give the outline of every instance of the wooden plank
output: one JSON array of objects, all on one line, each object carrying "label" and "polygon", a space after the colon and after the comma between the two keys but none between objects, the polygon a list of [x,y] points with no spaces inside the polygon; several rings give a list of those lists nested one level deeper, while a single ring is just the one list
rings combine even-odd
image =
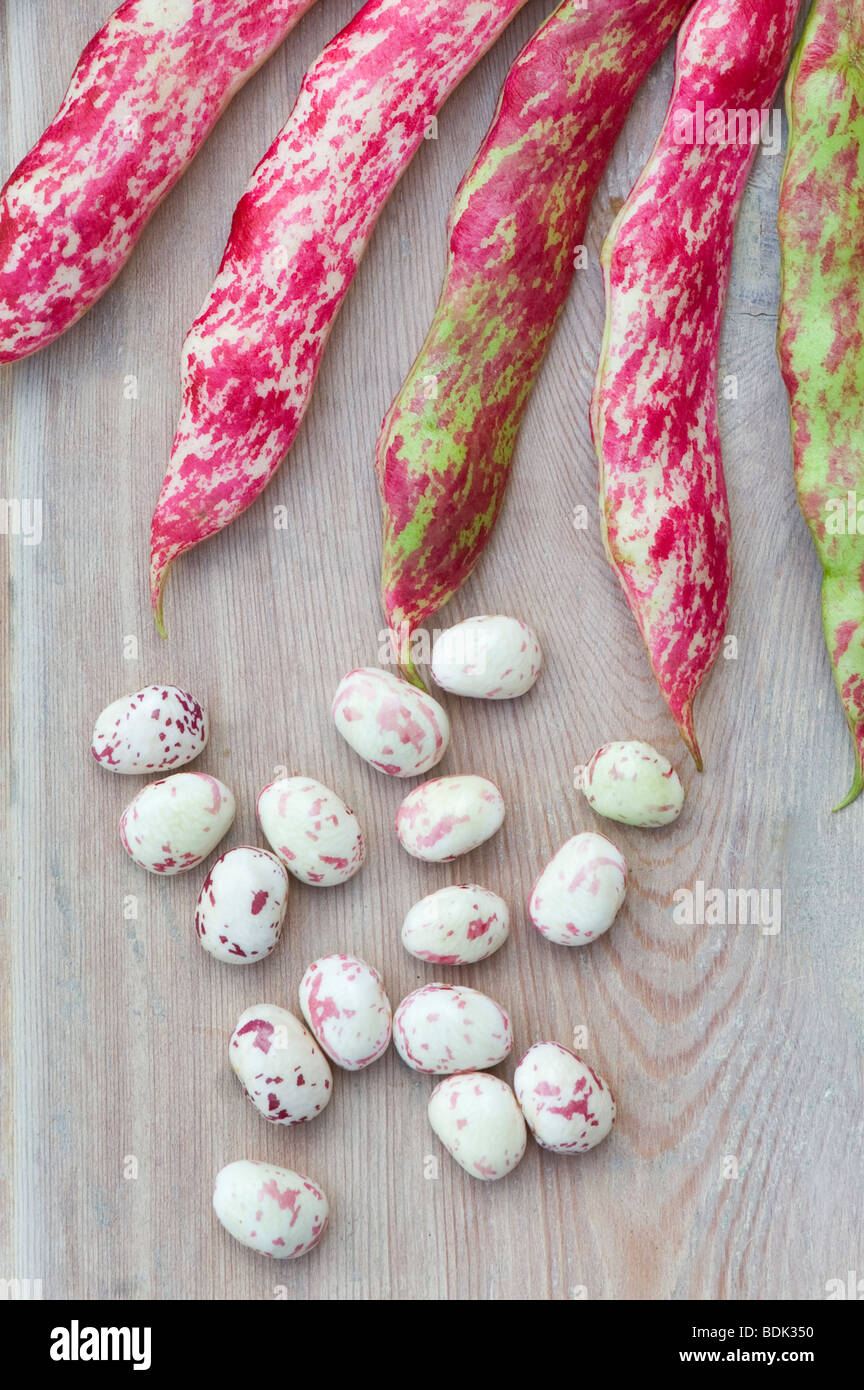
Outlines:
[{"label": "wooden plank", "polygon": [[[10,581],[5,647],[5,946],[1,1276],[41,1279],[45,1297],[270,1298],[281,1284],[292,1299],[824,1298],[826,1281],[858,1266],[861,804],[832,819],[829,809],[846,787],[851,755],[820,635],[817,565],[793,495],[786,403],[774,356],[778,256],[774,223],[781,160],[760,151],[741,215],[721,366],[739,385],[721,414],[734,532],[733,655],[719,661],[696,708],[707,773],[694,773],[657,695],[638,636],[600,545],[587,407],[604,313],[598,249],[659,128],[672,75],[668,51],[641,93],[592,210],[589,252],[526,419],[506,510],[485,561],[439,625],[479,612],[514,612],[535,624],[547,649],[547,672],[528,698],[501,709],[449,699],[454,741],[441,771],[480,771],[500,781],[510,808],[503,832],[454,871],[407,860],[390,828],[403,788],[370,771],[337,737],[327,715],[334,685],[353,664],[377,662],[379,506],[371,462],[377,425],[424,335],[444,267],[443,216],[486,126],[508,64],[549,6],[532,2],[447,107],[392,199],[333,334],[310,411],[290,461],[265,495],[234,527],[180,562],[166,598],[167,646],[153,632],[146,596],[147,533],[178,409],[178,346],[218,264],[231,211],[252,167],[288,111],[307,63],[354,8],[349,0],[323,0],[232,106],[190,171],[153,219],[129,268],[84,321],[46,352],[0,372],[2,495],[44,499],[42,544],[1,541]],[[235,1015],[263,998],[292,1007],[305,963],[324,950],[355,950],[382,968],[393,1001],[433,977],[470,982],[511,1006],[518,1048],[587,1027],[586,1057],[613,1082],[621,1119],[610,1142],[578,1161],[530,1151],[512,1178],[484,1187],[448,1161],[424,1121],[431,1080],[410,1073],[393,1053],[365,1074],[337,1076],[334,1103],[309,1127],[276,1133],[242,1098],[225,1056]],[[208,705],[215,733],[200,766],[231,784],[241,809],[229,843],[257,842],[254,795],[282,767],[317,774],[357,808],[371,841],[368,866],[341,890],[293,889],[283,947],[255,970],[229,970],[202,955],[190,930],[199,874],[158,882],[133,867],[116,840],[116,820],[139,781],[106,777],[86,754],[93,718],[109,700],[158,678],[189,686]],[[537,871],[568,834],[595,822],[573,786],[573,769],[604,739],[643,736],[676,760],[690,795],[680,823],[661,832],[616,831],[632,872],[629,897],[615,930],[583,953],[553,949],[533,932],[523,907]],[[210,1182],[221,1164],[244,1155],[288,1163],[315,1176],[332,1198],[332,1228],[315,1254],[285,1269],[233,1244],[210,1216]],[[6,0],[0,160],[11,169],[57,107],[75,55],[104,18],[106,0],[80,0],[45,24],[27,0]],[[464,973],[422,966],[401,949],[398,929],[407,906],[456,874],[499,889],[514,907],[514,937],[498,955]],[[781,892],[783,929],[674,923],[673,894],[693,885]],[[589,529],[573,528],[576,505],[588,507]],[[273,526],[276,505],[288,508],[289,530]]]}]

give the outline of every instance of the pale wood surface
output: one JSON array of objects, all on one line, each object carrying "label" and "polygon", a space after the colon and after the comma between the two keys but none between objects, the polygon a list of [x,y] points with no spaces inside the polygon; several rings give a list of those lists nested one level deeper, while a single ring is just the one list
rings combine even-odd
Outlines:
[{"label": "pale wood surface", "polygon": [[[514,612],[535,624],[546,646],[548,669],[530,697],[502,708],[451,700],[454,741],[440,772],[479,771],[500,781],[510,809],[503,833],[456,868],[422,866],[399,850],[390,823],[405,789],[361,764],[329,725],[329,696],[343,672],[377,657],[378,500],[371,462],[377,425],[424,335],[444,265],[443,219],[455,186],[483,134],[508,63],[551,5],[534,0],[448,105],[388,207],[332,337],[312,406],[291,458],[265,497],[234,526],[178,565],[167,598],[168,645],[156,638],[146,598],[147,533],[178,409],[178,347],[218,264],[231,211],[253,166],[289,110],[305,66],[352,11],[352,0],[323,0],[239,98],[147,230],[128,269],[86,319],[46,352],[0,372],[2,496],[43,498],[45,538],[37,547],[0,537],[10,596],[3,634],[6,690],[2,1177],[3,1277],[42,1279],[44,1297],[269,1298],[281,1283],[291,1298],[548,1299],[825,1297],[825,1281],[859,1267],[861,802],[837,817],[829,809],[847,788],[852,756],[821,640],[817,566],[792,490],[786,402],[774,355],[778,257],[774,217],[781,161],[760,151],[741,215],[722,366],[738,375],[739,399],[723,403],[722,424],[734,529],[736,659],[719,661],[696,708],[707,773],[695,774],[657,695],[635,627],[601,550],[587,409],[602,320],[600,240],[647,154],[662,117],[673,69],[668,51],[641,93],[592,211],[589,267],[581,272],[526,420],[506,511],[485,561],[441,623],[479,612]],[[320,1119],[296,1131],[271,1130],[243,1098],[226,1062],[226,1040],[238,1012],[263,998],[293,1007],[303,966],[324,950],[354,950],[382,968],[393,1001],[435,976],[479,986],[512,1007],[518,1049],[588,1026],[586,1057],[611,1079],[621,1107],[614,1137],[588,1157],[566,1160],[530,1149],[513,1177],[485,1187],[443,1155],[424,1118],[431,1080],[408,1072],[394,1053],[360,1076],[337,1075],[335,1099]],[[273,958],[249,971],[218,965],[197,948],[190,925],[201,874],[161,882],[137,870],[121,851],[115,822],[140,780],[108,777],[87,754],[92,719],[108,701],[156,679],[187,685],[208,705],[215,732],[201,764],[233,786],[241,809],[227,845],[257,841],[254,795],[280,765],[318,775],[355,805],[369,834],[369,864],[346,888],[321,893],[294,884],[284,942]],[[642,736],[675,759],[690,794],[681,822],[664,832],[613,831],[632,869],[629,899],[612,933],[580,953],[550,947],[530,927],[523,907],[534,875],[565,838],[594,819],[572,786],[572,769],[605,739]],[[53,6],[6,0],[0,114],[0,168],[11,170],[56,109],[76,55],[104,18],[108,0]],[[222,1163],[248,1155],[308,1170],[331,1195],[332,1229],[312,1257],[274,1267],[230,1241],[209,1212],[211,1179]],[[415,963],[398,942],[402,914],[423,892],[467,877],[500,890],[514,906],[514,936],[499,955],[461,974]],[[774,937],[751,926],[675,926],[671,894],[699,880],[712,887],[781,889],[784,925]],[[290,529],[273,528],[274,505],[288,507]],[[587,532],[571,525],[577,503],[589,509]],[[426,1156],[440,1156],[440,1177],[424,1177]],[[138,377],[138,400],[123,399],[128,374]],[[127,1155],[138,1159],[138,1179],[122,1176]],[[127,894],[137,898],[137,920],[123,918]]]}]

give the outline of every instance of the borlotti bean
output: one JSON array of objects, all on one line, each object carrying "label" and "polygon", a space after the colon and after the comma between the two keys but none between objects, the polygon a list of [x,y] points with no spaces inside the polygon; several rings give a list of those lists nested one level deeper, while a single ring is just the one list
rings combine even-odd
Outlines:
[{"label": "borlotti bean", "polygon": [[389,1045],[392,1026],[392,1010],[379,973],[370,965],[359,958],[343,954],[333,954],[316,959],[306,970],[299,988],[301,1010],[318,1043],[335,1064],[351,1072],[363,1069],[381,1057]]},{"label": "borlotti bean", "polygon": [[365,843],[362,830],[355,814],[339,796],[314,779],[307,777],[293,777],[276,781],[263,789],[257,800],[257,813],[260,826],[271,847],[292,874],[303,882],[315,887],[330,887],[344,882],[357,872],[365,860]]},{"label": "borlotti bean", "polygon": [[434,680],[442,689],[460,696],[491,700],[513,699],[527,692],[537,680],[542,667],[542,650],[534,632],[519,620],[502,615],[480,615],[466,620],[448,629],[436,638],[432,651],[431,669]]},{"label": "borlotti bean", "polygon": [[197,773],[180,773],[147,785],[139,791],[123,812],[120,823],[120,836],[124,847],[136,864],[150,872],[172,875],[191,869],[202,861],[218,844],[230,828],[235,816],[235,800],[229,788],[213,776]]},{"label": "borlotti bean", "polygon": [[206,745],[209,731],[204,710],[192,695],[172,685],[152,685],[131,695],[122,697],[105,708],[97,718],[91,744],[92,755],[106,770],[126,775],[166,771],[189,763],[200,754]]},{"label": "borlotti bean", "polygon": [[582,946],[602,935],[612,924],[625,897],[627,872],[624,857],[612,842],[603,836],[592,832],[584,832],[573,837],[561,847],[537,879],[529,899],[529,914],[535,928],[548,940],[564,946]]},{"label": "borlotti bean", "polygon": [[440,983],[431,983],[415,990],[400,1002],[393,1019],[393,1040],[400,1057],[411,1068],[420,1072],[443,1075],[494,1067],[507,1057],[512,1047],[512,1032],[508,1014],[500,1004],[486,995],[471,988]]},{"label": "borlotti bean", "polygon": [[246,965],[263,959],[273,951],[279,939],[287,907],[289,879],[281,863],[273,854],[256,847],[242,846],[228,850],[215,862],[203,884],[196,908],[195,927],[200,945],[215,958],[226,963]]},{"label": "borlotti bean", "polygon": [[265,1119],[273,1123],[291,1125],[307,1121],[321,1112],[329,1102],[332,1092],[332,1075],[327,1061],[310,1033],[293,1014],[275,1005],[261,1004],[252,1006],[241,1014],[229,1043],[229,1059],[249,1098]]},{"label": "borlotti bean", "polygon": [[394,777],[410,777],[426,773],[441,760],[449,745],[450,729],[448,716],[440,704],[429,695],[390,672],[374,668],[360,668],[349,673],[338,685],[332,704],[332,716],[337,729],[356,753],[381,772]]},{"label": "borlotti bean", "polygon": [[640,741],[620,741],[605,745],[595,752],[582,771],[581,786],[588,801],[598,814],[626,824],[642,827],[659,827],[676,820],[683,806],[684,792],[679,776],[667,759],[648,744]]},{"label": "borlotti bean", "polygon": [[489,957],[504,944],[509,934],[509,911],[507,905],[497,894],[476,885],[458,885],[444,888],[423,898],[410,909],[404,920],[401,931],[402,943],[412,956],[435,964],[462,965],[475,963]]},{"label": "borlotti bean", "polygon": [[530,1047],[518,1063],[514,1076],[514,1090],[525,1119],[539,1145],[556,1153],[572,1154],[585,1152],[600,1143],[610,1132],[616,1116],[616,1104],[607,1083],[574,1053],[556,1042],[539,1042]]},{"label": "borlotti bean", "polygon": [[527,1142],[525,1121],[510,1087],[502,1080],[482,1072],[470,1072],[461,1075],[448,1077],[435,1088],[430,1099],[427,1112],[432,1129],[451,1155],[471,1176],[487,1181],[499,1180],[514,1170],[523,1157]]},{"label": "borlotti bean", "polygon": [[261,1161],[239,1160],[225,1166],[216,1176],[213,1195],[213,1208],[218,1219],[229,1234],[245,1246],[267,1256],[278,1259],[293,1259],[308,1253],[318,1244],[327,1226],[329,1211],[326,1195],[312,1180],[294,1171]]},{"label": "borlotti bean", "polygon": [[397,835],[403,847],[412,856],[430,862],[446,862],[474,849],[494,835],[502,824],[505,816],[505,804],[500,790],[488,779],[473,774],[435,779],[413,789],[400,805],[396,819]]}]

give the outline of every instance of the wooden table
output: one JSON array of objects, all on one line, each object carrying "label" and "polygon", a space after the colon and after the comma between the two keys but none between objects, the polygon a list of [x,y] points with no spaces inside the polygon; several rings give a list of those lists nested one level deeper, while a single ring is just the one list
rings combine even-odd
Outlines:
[{"label": "wooden table", "polygon": [[[696,775],[657,694],[635,626],[601,548],[587,408],[604,312],[598,249],[659,128],[673,72],[668,51],[641,91],[592,210],[588,252],[526,419],[506,510],[484,562],[438,625],[483,611],[519,614],[541,633],[548,667],[530,696],[502,707],[448,698],[455,734],[441,772],[478,771],[500,782],[510,808],[503,832],[454,869],[411,861],[396,843],[391,820],[405,790],[359,761],[329,723],[330,696],[344,672],[379,657],[379,504],[371,460],[378,424],[424,336],[443,272],[445,210],[487,124],[508,64],[551,5],[533,0],[451,101],[390,202],[332,336],[310,411],[288,465],[241,521],[178,564],[166,598],[167,644],[156,637],[146,596],[147,532],[178,412],[178,346],[215,273],[233,207],[255,163],[290,110],[304,68],[355,7],[350,0],[323,0],[235,101],[187,175],[154,217],[124,275],[79,325],[45,352],[0,372],[3,497],[43,499],[42,544],[0,537],[9,582],[3,626],[5,819],[1,1276],[40,1280],[44,1298],[262,1299],[281,1287],[289,1299],[824,1299],[826,1282],[861,1267],[855,1205],[860,1199],[861,878],[864,802],[831,816],[850,779],[851,752],[820,632],[818,567],[792,488],[786,400],[774,354],[779,261],[774,215],[782,160],[760,150],[740,216],[720,368],[739,388],[720,408],[734,535],[735,580],[728,643],[696,706],[707,772]],[[471,983],[511,1006],[518,1055],[531,1041],[588,1031],[583,1055],[614,1084],[621,1116],[610,1142],[574,1160],[530,1150],[513,1177],[489,1186],[472,1180],[441,1151],[424,1118],[432,1080],[409,1071],[394,1054],[360,1075],[337,1074],[334,1101],[316,1122],[292,1131],[268,1127],[243,1097],[227,1063],[226,1040],[240,1010],[263,999],[294,1008],[300,974],[316,953],[355,951],[381,968],[393,1001],[432,978]],[[161,881],[138,870],[121,850],[115,823],[141,781],[105,775],[87,753],[94,717],[110,700],[158,679],[190,687],[207,705],[215,732],[200,766],[233,786],[240,810],[227,844],[257,843],[255,793],[283,769],[313,774],[340,791],[359,813],[371,843],[367,867],[345,887],[326,892],[294,885],[282,947],[251,970],[218,965],[195,944],[191,920],[202,874]],[[534,876],[569,834],[598,824],[573,784],[573,769],[604,740],[644,737],[677,763],[689,794],[681,821],[662,832],[612,828],[630,866],[629,898],[613,931],[585,951],[554,949],[532,929],[524,907]],[[315,1254],[275,1266],[232,1242],[210,1213],[211,1179],[224,1163],[246,1155],[307,1170],[331,1196],[331,1229]],[[76,55],[106,16],[107,0],[53,8],[6,0],[0,167],[11,170],[55,111]],[[400,947],[400,920],[415,899],[461,876],[500,890],[513,906],[513,937],[497,956],[464,972],[421,965]],[[674,922],[674,893],[695,886],[780,891],[783,929]],[[573,527],[575,507],[587,507],[588,529]]]}]

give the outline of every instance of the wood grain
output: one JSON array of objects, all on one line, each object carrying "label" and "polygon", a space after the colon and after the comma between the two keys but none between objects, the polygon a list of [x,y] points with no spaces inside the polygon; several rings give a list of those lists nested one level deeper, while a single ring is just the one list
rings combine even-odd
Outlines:
[{"label": "wood grain", "polygon": [[[503,831],[455,871],[502,892],[514,908],[513,938],[498,955],[461,974],[416,963],[398,941],[403,912],[421,895],[454,880],[454,870],[410,861],[397,846],[391,821],[404,790],[354,757],[328,722],[331,691],[348,668],[378,659],[379,509],[371,458],[378,424],[426,332],[445,261],[443,222],[451,196],[486,127],[508,63],[551,5],[532,1],[447,107],[389,204],[332,337],[312,405],[290,461],[264,496],[237,524],[178,564],[166,597],[167,645],[155,636],[147,602],[147,535],[179,405],[178,346],[215,273],[233,206],[253,166],[288,113],[305,67],[353,8],[349,0],[322,0],[231,107],[187,175],[152,220],[129,267],[89,316],[44,353],[0,372],[2,497],[43,498],[43,543],[0,537],[8,584],[4,653],[2,1277],[40,1279],[45,1298],[270,1299],[281,1285],[289,1299],[823,1299],[826,1281],[860,1268],[862,802],[832,818],[852,760],[820,633],[817,563],[793,494],[786,404],[773,349],[778,291],[775,210],[781,160],[760,150],[740,218],[721,366],[738,381],[721,419],[734,533],[733,655],[718,662],[696,707],[707,772],[695,774],[657,694],[640,641],[600,544],[587,407],[604,313],[598,247],[657,134],[672,78],[668,51],[643,88],[595,202],[581,271],[525,422],[506,510],[486,558],[439,625],[479,612],[514,612],[537,626],[548,666],[531,695],[502,709],[448,699],[455,737],[441,772],[484,772],[502,785],[510,809]],[[482,988],[511,1007],[518,1047],[588,1028],[585,1056],[612,1081],[621,1116],[610,1142],[578,1160],[544,1154],[534,1145],[506,1182],[482,1186],[445,1158],[424,1119],[431,1080],[408,1072],[393,1052],[366,1073],[338,1076],[333,1104],[310,1126],[275,1133],[242,1097],[225,1055],[236,1014],[260,999],[294,1007],[301,971],[317,952],[353,949],[381,968],[393,1000],[435,976]],[[258,843],[253,798],[280,767],[315,774],[355,805],[371,841],[367,867],[344,888],[324,893],[294,884],[283,946],[250,972],[219,965],[198,949],[190,927],[199,874],[157,882],[122,854],[115,823],[140,780],[108,777],[87,754],[93,718],[109,700],[157,679],[187,685],[207,704],[215,733],[200,766],[232,785],[240,810],[228,843]],[[583,952],[556,950],[534,933],[523,909],[534,877],[561,841],[594,819],[572,784],[574,768],[604,739],[645,737],[679,765],[689,794],[682,820],[665,831],[613,833],[632,869],[628,900],[614,931]],[[209,1212],[211,1180],[221,1164],[246,1155],[307,1170],[331,1196],[332,1227],[315,1254],[285,1269],[232,1243]],[[77,53],[104,18],[108,0],[79,0],[45,17],[29,0],[5,0],[0,167],[11,170],[55,111]],[[781,890],[783,930],[673,922],[673,893],[698,881],[715,888]],[[274,507],[287,507],[288,529],[274,527]],[[573,527],[576,506],[587,508],[588,528]]]}]

